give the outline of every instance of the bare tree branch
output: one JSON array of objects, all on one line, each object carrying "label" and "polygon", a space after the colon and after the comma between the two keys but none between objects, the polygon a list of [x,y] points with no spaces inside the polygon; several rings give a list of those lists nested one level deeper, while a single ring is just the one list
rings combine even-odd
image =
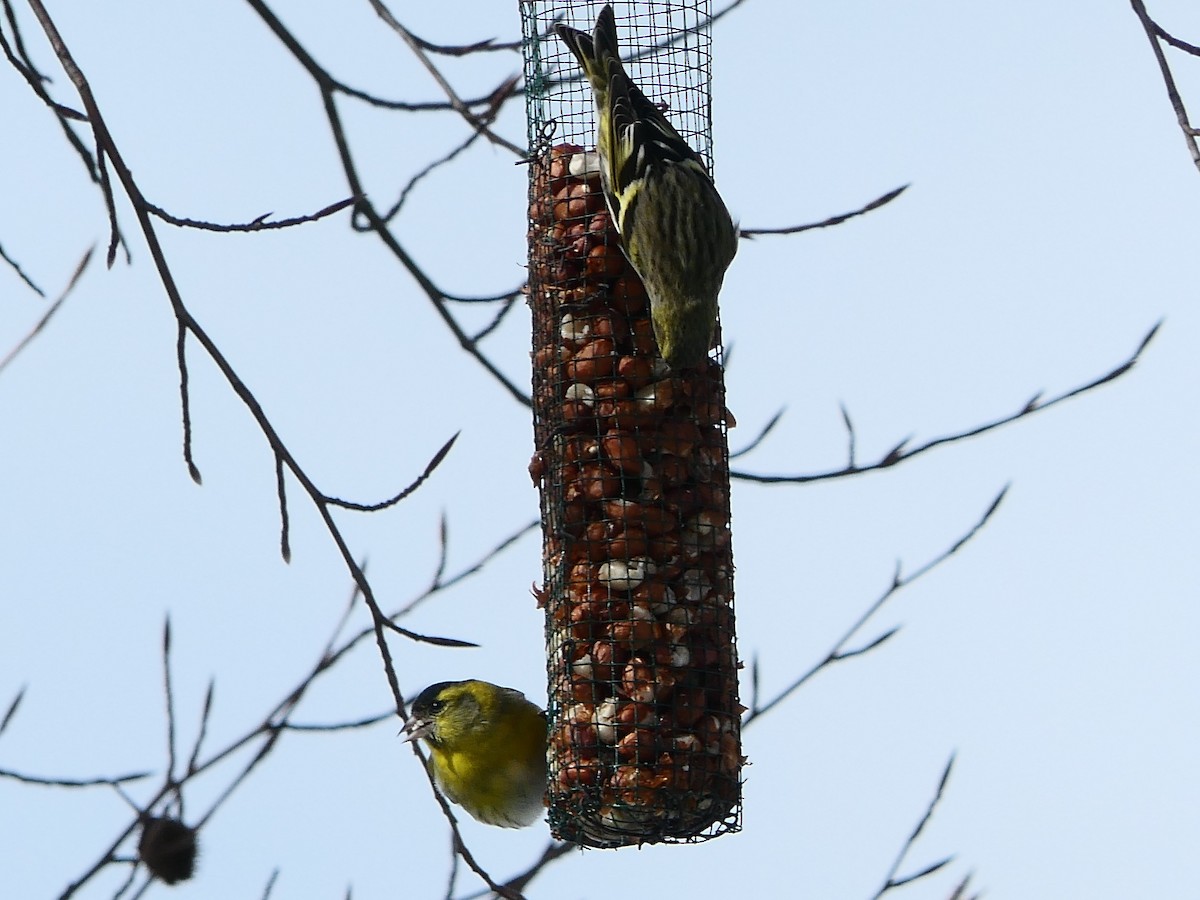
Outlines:
[{"label": "bare tree branch", "polygon": [[265,213],[246,224],[219,224],[189,218],[177,217],[148,201],[144,204],[148,211],[170,224],[177,226],[217,232],[252,232],[286,228],[320,220],[352,206],[362,198],[351,197],[331,204],[313,213],[270,222],[264,221],[274,213]]},{"label": "bare tree branch", "polygon": [[147,772],[135,772],[111,777],[99,776],[92,778],[66,778],[29,775],[9,769],[0,769],[0,778],[6,778],[33,785],[77,788],[82,787],[105,786],[111,786],[149,778],[153,773]]},{"label": "bare tree branch", "polygon": [[163,670],[163,691],[166,704],[167,746],[167,756],[166,777],[169,782],[173,782],[175,777],[176,757],[176,750],[175,705],[172,685],[170,659],[171,637],[170,620],[168,616],[164,622],[162,644]]},{"label": "bare tree branch", "polygon": [[1200,145],[1197,141],[1200,131],[1191,124],[1185,105],[1176,85],[1175,80],[1159,42],[1161,38],[1187,52],[1200,54],[1197,48],[1170,36],[1153,21],[1147,11],[1143,0],[1131,0],[1131,5],[1141,24],[1151,45],[1171,105],[1195,166],[1200,170]]},{"label": "bare tree branch", "polygon": [[6,730],[15,716],[25,695],[26,686],[22,686],[10,704],[3,717],[0,721],[0,736]]},{"label": "bare tree branch", "polygon": [[45,293],[30,277],[22,268],[18,262],[14,259],[0,245],[0,258],[11,267],[22,281],[41,297],[45,297]]},{"label": "bare tree branch", "polygon": [[371,504],[365,504],[349,501],[326,495],[322,498],[328,504],[351,510],[370,512],[379,511],[395,505],[410,495],[422,485],[445,458],[453,446],[461,432],[456,432],[434,455],[427,464],[424,471],[408,486],[395,495],[383,501]]},{"label": "bare tree branch", "polygon": [[489,127],[507,96],[517,81],[515,77],[507,80],[493,95],[493,100],[483,114],[477,115],[465,104],[426,53],[424,47],[393,15],[382,0],[367,0],[377,14],[406,44],[446,95],[452,108],[474,129],[485,136],[493,144],[504,147],[520,157],[525,155],[524,149],[495,134]]},{"label": "bare tree branch", "polygon": [[85,253],[77,266],[66,287],[60,295],[50,306],[31,330],[0,362],[0,373],[4,370],[32,341],[46,326],[71,293],[78,282],[90,261],[93,252],[94,246]]},{"label": "bare tree branch", "polygon": [[886,193],[855,210],[830,217],[819,222],[794,226],[768,229],[764,228],[751,229],[739,228],[739,237],[750,239],[763,235],[787,235],[800,233],[805,231],[824,228],[840,224],[850,219],[866,214],[887,204],[899,197],[911,185],[905,184]]},{"label": "bare tree branch", "polygon": [[[466,352],[475,358],[486,371],[515,399],[525,407],[531,404],[526,392],[514,384],[480,349],[477,343],[463,329],[447,309],[446,295],[408,253],[390,230],[388,223],[368,200],[342,122],[335,95],[342,90],[338,82],[318,64],[262,0],[247,0],[248,4],[293,55],[317,85],[333,139],[352,195],[362,198],[356,205],[356,213],[365,223],[363,228],[374,232],[414,280],[433,305],[435,310]],[[493,97],[489,94],[488,103],[493,104]]]},{"label": "bare tree branch", "polygon": [[1174,47],[1195,56],[1200,56],[1200,46],[1192,44],[1174,36],[1168,32],[1155,22],[1152,23],[1155,34]]},{"label": "bare tree branch", "polygon": [[872,899],[877,900],[890,890],[915,882],[939,870],[952,861],[954,856],[946,857],[921,869],[917,872],[901,878],[896,877],[899,868],[933,814],[936,807],[943,795],[955,758],[953,753],[946,764],[935,792],[918,824],[908,838],[890,868],[883,884]]},{"label": "bare tree branch", "polygon": [[976,427],[930,440],[911,448],[907,447],[911,437],[901,440],[874,462],[859,466],[855,460],[855,433],[848,414],[843,406],[842,413],[849,435],[848,462],[843,468],[818,473],[789,475],[767,475],[738,471],[730,473],[734,479],[764,484],[779,483],[801,484],[847,477],[890,467],[943,445],[955,443],[996,429],[1057,405],[1072,398],[1089,392],[1120,377],[1132,369],[1162,324],[1161,320],[1151,328],[1128,358],[1098,377],[1044,401],[1039,393],[1030,398],[1017,412],[997,418]]},{"label": "bare tree branch", "polygon": [[867,652],[881,645],[898,631],[899,627],[888,630],[859,648],[847,650],[847,645],[870,618],[901,590],[915,582],[950,558],[978,534],[995,513],[1008,490],[1007,485],[993,500],[980,519],[948,548],[906,576],[902,574],[899,564],[888,588],[857,618],[832,647],[825,657],[793,681],[768,701],[760,703],[757,686],[759,677],[756,660],[754,664],[753,690],[748,710],[742,721],[743,729],[778,706],[819,672],[832,664]]},{"label": "bare tree branch", "polygon": [[71,126],[71,120],[86,122],[86,115],[57,102],[50,97],[45,86],[51,80],[37,69],[25,48],[19,25],[10,0],[3,0],[5,17],[14,35],[12,47],[0,28],[0,47],[8,61],[26,81],[35,95],[53,112],[68,142],[82,161],[90,179],[99,185],[99,175],[95,158]]},{"label": "bare tree branch", "polygon": [[[386,620],[363,573],[357,564],[331,514],[332,501],[309,478],[279,436],[258,401],[213,341],[185,306],[155,229],[145,200],[111,135],[85,77],[77,65],[40,0],[29,1],[65,71],[80,94],[103,158],[110,159],[125,193],[130,201],[164,289],[169,298],[179,326],[179,357],[184,416],[184,456],[193,479],[199,481],[199,473],[191,456],[191,439],[184,346],[187,335],[194,337],[223,375],[229,385],[250,412],[273,451],[309,495],[346,565],[362,590],[363,598],[376,621],[378,643],[399,710],[405,705],[390,667],[390,655],[383,637],[384,628],[393,630],[412,640],[444,646],[469,646],[468,642],[417,634]],[[118,240],[111,187],[105,187],[106,200],[113,226],[113,241],[110,245],[110,262]],[[107,185],[106,168],[102,166],[102,184]]]}]

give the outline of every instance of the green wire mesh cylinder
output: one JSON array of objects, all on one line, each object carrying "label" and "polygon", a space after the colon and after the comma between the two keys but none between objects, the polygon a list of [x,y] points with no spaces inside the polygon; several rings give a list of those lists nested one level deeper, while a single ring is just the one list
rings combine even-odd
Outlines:
[{"label": "green wire mesh cylinder", "polygon": [[[740,828],[741,750],[734,619],[727,427],[731,427],[719,357],[692,371],[672,374],[658,356],[644,288],[622,253],[606,209],[592,148],[595,144],[594,101],[569,52],[548,29],[559,19],[590,32],[600,3],[521,0],[530,142],[529,279],[532,312],[535,452],[530,471],[541,490],[544,582],[539,597],[545,609],[549,691],[549,820],[555,837],[593,847],[703,840]],[[707,157],[710,144],[708,3],[641,2],[615,8],[623,55],[630,74],[696,150]]]}]

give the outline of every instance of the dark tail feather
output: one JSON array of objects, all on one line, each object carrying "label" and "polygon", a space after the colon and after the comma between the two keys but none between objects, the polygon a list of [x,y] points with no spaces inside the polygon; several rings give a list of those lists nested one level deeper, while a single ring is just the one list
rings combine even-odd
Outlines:
[{"label": "dark tail feather", "polygon": [[609,57],[618,61],[620,58],[615,16],[611,6],[606,4],[597,17],[592,39],[594,52],[597,58]]},{"label": "dark tail feather", "polygon": [[587,71],[587,60],[594,57],[594,47],[592,37],[584,32],[563,24],[554,25],[554,31],[573,54],[582,68]]}]

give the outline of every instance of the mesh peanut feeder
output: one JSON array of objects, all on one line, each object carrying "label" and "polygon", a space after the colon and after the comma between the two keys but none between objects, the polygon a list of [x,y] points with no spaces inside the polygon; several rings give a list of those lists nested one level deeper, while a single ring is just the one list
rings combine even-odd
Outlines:
[{"label": "mesh peanut feeder", "polygon": [[[597,155],[593,98],[570,52],[549,30],[559,18],[588,29],[599,11],[598,3],[522,1],[530,139],[529,280],[533,322],[534,480],[540,486],[549,695],[549,820],[555,837],[593,847],[704,840],[740,828],[741,747],[734,623],[727,428],[734,424],[726,405],[720,350],[696,366],[672,371],[661,358],[644,285],[627,260],[606,208]],[[673,126],[702,157],[708,155],[709,127],[707,3],[638,3],[636,14],[617,18],[625,64],[649,100],[660,105]]]}]

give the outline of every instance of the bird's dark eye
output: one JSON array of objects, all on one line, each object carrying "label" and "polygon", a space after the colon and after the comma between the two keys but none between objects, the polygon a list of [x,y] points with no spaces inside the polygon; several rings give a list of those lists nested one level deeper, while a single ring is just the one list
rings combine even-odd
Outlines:
[{"label": "bird's dark eye", "polygon": [[439,699],[432,702],[429,707],[430,713],[436,714],[440,712],[445,708],[446,704],[444,700]]}]

